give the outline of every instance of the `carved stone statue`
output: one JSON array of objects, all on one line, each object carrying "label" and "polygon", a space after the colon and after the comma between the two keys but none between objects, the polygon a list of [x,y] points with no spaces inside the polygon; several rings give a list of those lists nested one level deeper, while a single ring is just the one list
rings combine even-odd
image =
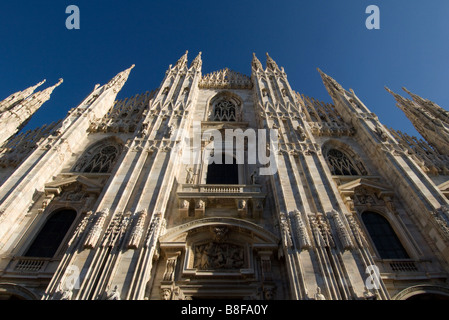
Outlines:
[{"label": "carved stone statue", "polygon": [[366,289],[364,293],[364,299],[367,300],[377,300],[377,298],[376,294],[373,293],[367,289]]},{"label": "carved stone statue", "polygon": [[118,289],[118,286],[116,285],[113,290],[109,293],[107,295],[107,300],[121,300],[120,297],[120,293]]},{"label": "carved stone statue", "polygon": [[207,244],[201,245],[195,247],[195,255],[194,262],[193,266],[200,270],[216,270],[221,269],[226,270],[243,268],[244,264],[244,248],[237,245],[225,243],[209,243]]},{"label": "carved stone statue", "polygon": [[226,239],[228,231],[229,231],[227,227],[215,227],[213,231],[214,231],[215,236],[215,240],[219,242],[223,242]]},{"label": "carved stone statue", "polygon": [[166,288],[165,288],[161,290],[161,294],[162,300],[171,300],[171,297],[172,293],[170,289]]},{"label": "carved stone statue", "polygon": [[240,210],[244,210],[247,206],[247,201],[245,200],[239,200],[238,203],[238,209]]},{"label": "carved stone statue", "polygon": [[187,173],[186,180],[186,184],[193,184],[194,182],[194,178],[193,169],[190,167],[189,167],[186,169]]},{"label": "carved stone statue", "polygon": [[257,170],[253,170],[255,171],[251,174],[251,184],[253,185],[257,184],[258,180],[258,174]]},{"label": "carved stone statue", "polygon": [[319,287],[317,287],[317,291],[314,297],[316,301],[317,300],[326,300],[325,296],[321,293],[321,288]]}]

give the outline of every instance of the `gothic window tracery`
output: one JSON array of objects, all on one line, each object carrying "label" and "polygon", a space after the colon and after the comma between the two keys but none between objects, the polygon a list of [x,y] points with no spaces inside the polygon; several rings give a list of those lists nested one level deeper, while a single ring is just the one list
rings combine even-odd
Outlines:
[{"label": "gothic window tracery", "polygon": [[90,173],[109,173],[112,169],[119,154],[121,150],[120,145],[112,141],[108,141],[97,144],[87,150],[83,155],[74,168],[73,171],[77,172]]},{"label": "gothic window tracery", "polygon": [[213,121],[237,121],[236,114],[237,109],[235,104],[228,100],[221,100],[214,105],[213,116]]},{"label": "gothic window tracery", "polygon": [[330,167],[331,171],[333,175],[352,176],[365,175],[366,171],[360,163],[357,167],[354,163],[346,154],[339,150],[335,149],[330,149],[327,153],[327,161]]}]

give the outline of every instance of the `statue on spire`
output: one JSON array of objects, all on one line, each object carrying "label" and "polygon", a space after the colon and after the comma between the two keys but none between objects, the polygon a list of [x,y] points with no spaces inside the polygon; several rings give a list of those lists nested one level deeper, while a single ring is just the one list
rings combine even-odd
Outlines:
[{"label": "statue on spire", "polygon": [[261,63],[258,58],[257,58],[255,53],[253,53],[252,66],[256,71],[259,70],[263,70],[263,67]]},{"label": "statue on spire", "polygon": [[268,69],[275,71],[277,70],[280,71],[279,67],[278,66],[274,60],[270,57],[268,53],[266,53],[267,60],[266,63]]},{"label": "statue on spire", "polygon": [[190,68],[194,67],[196,69],[200,69],[202,66],[202,57],[201,59],[202,52],[199,52],[198,56],[193,60],[191,65]]},{"label": "statue on spire", "polygon": [[187,63],[188,51],[186,51],[184,55],[179,59],[175,67],[183,68],[183,67],[187,65]]}]

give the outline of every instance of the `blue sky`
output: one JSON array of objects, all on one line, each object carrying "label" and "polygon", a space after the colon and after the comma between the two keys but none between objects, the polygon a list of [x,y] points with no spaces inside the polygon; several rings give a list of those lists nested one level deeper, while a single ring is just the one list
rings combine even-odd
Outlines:
[{"label": "blue sky", "polygon": [[[359,0],[233,1],[144,1],[140,0],[118,1],[113,0],[29,1],[17,0],[0,3],[0,100],[45,78],[47,82],[44,87],[55,84],[61,76],[64,82],[31,120],[26,129],[33,128],[65,117],[68,110],[78,105],[91,91],[97,83],[104,84],[117,73],[136,63],[135,68],[118,98],[124,98],[155,89],[160,85],[169,64],[173,64],[188,49],[190,62],[199,51],[203,51],[203,74],[227,67],[250,76],[253,51],[265,64],[265,52],[269,53],[279,65],[284,67],[292,88],[301,93],[331,103],[317,71],[318,67],[333,77],[347,89],[352,88],[371,111],[376,113],[385,125],[416,135],[415,129],[396,106],[393,97],[384,90],[384,85],[401,94],[403,86],[415,93],[436,102],[447,109],[449,105],[449,40],[449,1],[445,0]],[[381,30],[368,30],[365,26],[366,15],[365,10],[368,5],[378,5],[381,13]],[[66,30],[66,7],[73,4],[81,9],[81,30]]]}]

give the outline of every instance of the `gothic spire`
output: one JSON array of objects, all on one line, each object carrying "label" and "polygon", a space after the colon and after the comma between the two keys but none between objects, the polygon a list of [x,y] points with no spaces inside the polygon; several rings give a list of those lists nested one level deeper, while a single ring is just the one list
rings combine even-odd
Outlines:
[{"label": "gothic spire", "polygon": [[198,56],[192,61],[190,68],[194,67],[196,69],[200,69],[202,66],[202,57],[201,59],[202,52],[199,52]]},{"label": "gothic spire", "polygon": [[36,93],[32,95],[31,99],[36,99],[38,100],[40,105],[39,104],[38,108],[45,102],[49,100],[52,93],[53,93],[54,89],[58,87],[63,83],[63,79],[61,78],[60,78],[57,83],[50,87],[49,87],[42,91]]},{"label": "gothic spire", "polygon": [[404,105],[409,103],[410,102],[409,100],[394,92],[390,89],[387,87],[385,87],[386,91],[387,91],[392,95],[398,103],[399,104]]},{"label": "gothic spire", "polygon": [[345,89],[334,79],[320,70],[318,67],[317,69],[320,74],[324,84],[329,93],[330,93],[335,90],[341,92],[345,92]]},{"label": "gothic spire", "polygon": [[16,104],[25,99],[29,97],[36,89],[37,88],[46,82],[45,78],[44,80],[35,85],[28,88],[22,91],[17,92],[11,95],[2,101],[0,103],[0,112],[13,108]]},{"label": "gothic spire", "polygon": [[449,119],[448,112],[430,101],[409,93],[406,89],[404,90],[412,96],[414,100],[407,99],[391,91],[390,89],[386,88],[394,97],[397,101],[397,105],[404,113],[411,122],[415,128],[429,144],[436,148],[441,154],[449,154]]},{"label": "gothic spire", "polygon": [[252,66],[256,71],[259,70],[263,70],[263,67],[261,63],[258,58],[257,58],[255,53],[253,53]]},{"label": "gothic spire", "polygon": [[435,103],[427,99],[421,97],[411,92],[404,87],[402,89],[412,97],[413,101],[417,104],[422,108],[430,113],[436,118],[448,123],[449,123],[449,112],[445,110],[441,107]]},{"label": "gothic spire", "polygon": [[42,91],[31,94],[36,88],[44,83],[44,81],[24,91],[19,93],[17,97],[12,97],[13,104],[5,107],[2,106],[2,113],[0,113],[0,126],[2,129],[2,134],[0,138],[0,146],[8,139],[22,128],[28,121],[31,117],[45,102],[49,100],[51,95],[55,88],[59,86],[63,81],[61,78],[58,83]]},{"label": "gothic spire", "polygon": [[187,50],[184,55],[179,59],[175,67],[184,68],[182,67],[187,66],[188,52]]},{"label": "gothic spire", "polygon": [[118,93],[122,88],[128,79],[129,76],[131,71],[135,66],[134,63],[131,67],[123,71],[118,74],[105,85],[105,89],[113,88],[114,93]]},{"label": "gothic spire", "polygon": [[276,70],[280,71],[279,67],[278,66],[274,60],[270,57],[268,53],[266,53],[267,60],[266,63],[267,68],[271,70],[276,71]]}]

